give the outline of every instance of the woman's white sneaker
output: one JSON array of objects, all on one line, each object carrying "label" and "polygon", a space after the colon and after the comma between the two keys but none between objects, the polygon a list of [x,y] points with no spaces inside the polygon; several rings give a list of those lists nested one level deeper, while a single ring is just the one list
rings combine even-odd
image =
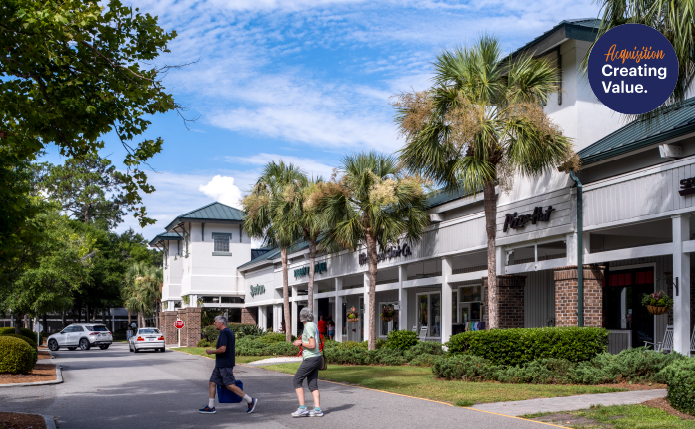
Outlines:
[{"label": "woman's white sneaker", "polygon": [[291,416],[294,417],[301,417],[308,416],[310,415],[310,411],[306,408],[302,409],[303,408],[298,408],[295,412],[291,413]]}]

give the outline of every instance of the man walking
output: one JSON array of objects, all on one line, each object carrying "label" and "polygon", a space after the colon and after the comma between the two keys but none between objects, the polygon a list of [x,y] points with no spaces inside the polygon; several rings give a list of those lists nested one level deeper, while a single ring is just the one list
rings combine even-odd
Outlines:
[{"label": "man walking", "polygon": [[231,391],[247,402],[248,406],[247,413],[252,413],[257,405],[257,399],[249,396],[242,391],[235,383],[235,378],[233,374],[233,368],[235,364],[235,337],[233,331],[226,326],[228,320],[222,315],[215,317],[214,324],[215,328],[220,330],[216,345],[216,349],[206,349],[206,354],[216,354],[216,364],[209,381],[209,401],[208,405],[198,411],[201,413],[211,414],[216,413],[215,404],[216,385],[226,386]]}]

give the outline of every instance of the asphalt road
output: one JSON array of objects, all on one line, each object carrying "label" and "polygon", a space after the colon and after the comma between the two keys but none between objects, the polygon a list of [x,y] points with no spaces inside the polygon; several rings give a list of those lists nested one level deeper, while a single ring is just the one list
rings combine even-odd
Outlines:
[{"label": "asphalt road", "polygon": [[235,375],[244,382],[245,392],[260,400],[255,412],[247,415],[245,404],[219,404],[215,415],[200,415],[197,410],[207,403],[208,379],[215,361],[168,350],[164,353],[144,352],[138,354],[130,353],[126,344],[117,343],[107,350],[72,351],[60,350],[52,361],[63,368],[64,383],[56,385],[0,388],[0,411],[26,412],[54,416],[60,429],[97,428],[190,428],[197,427],[218,428],[256,427],[263,428],[311,428],[315,427],[346,428],[473,428],[477,429],[526,428],[549,428],[545,424],[471,410],[428,401],[332,383],[319,381],[324,418],[291,418],[290,413],[298,407],[290,376],[252,367],[236,366]]}]

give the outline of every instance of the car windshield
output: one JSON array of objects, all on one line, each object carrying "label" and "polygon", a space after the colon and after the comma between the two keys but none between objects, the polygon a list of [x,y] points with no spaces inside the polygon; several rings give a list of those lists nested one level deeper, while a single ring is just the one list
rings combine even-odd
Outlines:
[{"label": "car windshield", "polygon": [[160,333],[158,329],[140,329],[139,332],[139,334],[158,334]]},{"label": "car windshield", "polygon": [[95,325],[95,326],[87,327],[92,331],[105,332],[109,330],[103,325]]}]

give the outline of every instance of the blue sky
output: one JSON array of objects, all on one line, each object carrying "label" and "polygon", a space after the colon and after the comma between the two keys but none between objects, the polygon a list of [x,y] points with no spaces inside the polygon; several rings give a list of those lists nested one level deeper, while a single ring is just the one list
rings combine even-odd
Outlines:
[{"label": "blue sky", "polygon": [[[397,137],[388,100],[394,93],[428,87],[432,59],[443,49],[472,42],[484,32],[498,36],[506,50],[513,51],[565,19],[596,17],[599,9],[590,1],[544,0],[491,0],[462,2],[444,1],[278,0],[141,0],[136,3],[140,10],[159,17],[161,27],[179,33],[170,46],[171,53],[160,58],[163,64],[197,63],[170,73],[163,82],[179,103],[189,106],[188,117],[200,117],[188,131],[176,114],[155,116],[145,138],[163,137],[164,151],[154,158],[149,176],[158,191],[144,197],[149,214],[159,221],[142,231],[130,215],[118,230],[133,226],[150,239],[176,216],[214,201],[235,205],[267,161],[284,159],[298,164],[310,173],[328,176],[344,154],[363,150],[396,151],[402,144]],[[100,153],[120,165],[124,151],[116,140],[107,135],[105,149]],[[46,158],[53,162],[59,161],[54,150]]]}]

